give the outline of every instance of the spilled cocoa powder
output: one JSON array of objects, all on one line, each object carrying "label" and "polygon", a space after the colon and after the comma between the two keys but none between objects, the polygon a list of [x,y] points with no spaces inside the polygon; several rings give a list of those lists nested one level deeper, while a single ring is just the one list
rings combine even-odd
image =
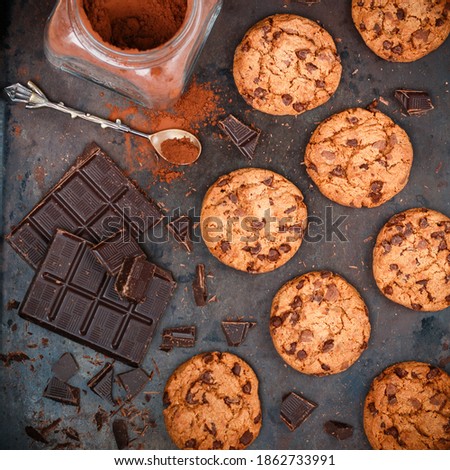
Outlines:
[{"label": "spilled cocoa powder", "polygon": [[151,50],[163,44],[173,37],[180,28],[186,15],[187,0],[83,0],[83,6],[92,27],[105,42],[122,49],[136,49],[140,51]]},{"label": "spilled cocoa powder", "polygon": [[199,150],[196,145],[195,146],[188,137],[184,137],[182,138],[176,138],[168,139],[162,142],[161,147],[161,151],[164,157],[172,163],[175,164],[191,164],[198,158]]},{"label": "spilled cocoa powder", "polygon": [[[194,79],[189,88],[171,110],[159,112],[131,103],[125,108],[112,105],[108,106],[110,110],[109,119],[114,120],[119,119],[131,127],[149,134],[162,130],[174,128],[186,130],[198,136],[200,130],[209,126],[216,126],[218,118],[225,113],[220,104],[220,90],[214,89],[211,83],[199,83]],[[156,156],[154,151],[147,140],[128,134],[124,134],[125,146],[123,154],[124,164],[130,175],[137,172],[144,171],[150,172],[156,180],[169,183],[182,177],[184,173],[177,167]],[[200,160],[205,156],[200,156]]]}]

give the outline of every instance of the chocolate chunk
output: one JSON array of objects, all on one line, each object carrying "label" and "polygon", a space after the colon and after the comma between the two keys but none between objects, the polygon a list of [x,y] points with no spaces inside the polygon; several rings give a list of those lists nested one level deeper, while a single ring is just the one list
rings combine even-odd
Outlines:
[{"label": "chocolate chunk", "polygon": [[170,222],[167,226],[172,233],[176,241],[182,245],[188,253],[191,253],[193,247],[191,237],[191,229],[192,221],[187,215],[183,215]]},{"label": "chocolate chunk", "polygon": [[426,376],[426,378],[430,380],[436,377],[441,375],[441,371],[439,368],[435,367],[430,367],[429,371]]},{"label": "chocolate chunk", "polygon": [[132,258],[145,255],[144,253],[135,239],[128,231],[121,230],[115,234],[93,247],[92,250],[98,260],[108,272],[112,276],[116,275],[119,271],[123,263],[126,258]]},{"label": "chocolate chunk", "polygon": [[204,264],[200,264],[196,266],[196,276],[192,284],[193,288],[194,295],[194,299],[197,306],[204,306],[207,304],[208,292],[206,282],[205,268]]},{"label": "chocolate chunk", "polygon": [[324,298],[328,301],[333,302],[339,298],[340,296],[339,290],[335,284],[329,284],[326,289]]},{"label": "chocolate chunk", "polygon": [[254,419],[253,421],[255,425],[256,424],[260,422],[262,417],[261,413],[259,413]]},{"label": "chocolate chunk", "polygon": [[265,226],[265,222],[263,221],[255,220],[251,220],[250,224],[252,228],[258,231],[264,228]]},{"label": "chocolate chunk", "polygon": [[43,397],[48,398],[61,403],[74,406],[80,406],[80,389],[67,384],[56,377],[52,377],[48,383],[43,393]]},{"label": "chocolate chunk", "polygon": [[395,91],[394,96],[401,104],[408,115],[421,115],[426,113],[433,109],[434,109],[430,96],[426,92],[422,91],[412,90],[405,90],[401,89]]},{"label": "chocolate chunk", "polygon": [[193,438],[188,440],[185,443],[185,448],[195,449],[197,445],[197,443],[196,439]]},{"label": "chocolate chunk", "polygon": [[104,367],[93,377],[91,378],[87,384],[90,389],[96,394],[113,405],[115,405],[115,401],[113,397],[112,392],[114,376],[114,371],[112,363],[106,363]]},{"label": "chocolate chunk", "polygon": [[287,253],[291,251],[292,248],[290,244],[284,243],[285,244],[281,244],[278,248],[279,251],[283,253]]},{"label": "chocolate chunk", "polygon": [[391,41],[387,41],[387,40],[383,42],[383,49],[388,50],[390,50],[392,47],[393,43]]},{"label": "chocolate chunk", "polygon": [[389,435],[397,439],[399,435],[398,430],[395,426],[392,426],[384,431],[384,434]]},{"label": "chocolate chunk", "polygon": [[55,377],[64,382],[66,382],[78,372],[79,368],[77,363],[72,354],[68,353],[64,353],[52,367],[52,372]]},{"label": "chocolate chunk", "polygon": [[334,348],[334,341],[333,339],[329,339],[324,342],[322,346],[322,352],[327,352]]},{"label": "chocolate chunk", "polygon": [[175,347],[187,348],[195,346],[196,336],[196,326],[183,326],[179,327],[167,328],[163,330],[162,339],[162,343],[159,349],[167,352],[172,350]]},{"label": "chocolate chunk", "polygon": [[127,423],[124,419],[118,418],[114,420],[112,427],[114,436],[118,449],[121,450],[127,448],[129,444],[128,428]]},{"label": "chocolate chunk", "polygon": [[335,160],[336,156],[336,155],[334,152],[326,150],[325,150],[321,152],[321,156],[325,158],[326,160],[331,161]]},{"label": "chocolate chunk", "polygon": [[295,211],[296,211],[297,207],[298,206],[293,205],[295,206],[293,206],[289,208],[284,211],[285,214],[289,214]]},{"label": "chocolate chunk", "polygon": [[301,308],[303,304],[302,300],[300,296],[295,296],[293,300],[290,304],[290,307],[294,309],[296,309]]},{"label": "chocolate chunk", "polygon": [[354,148],[358,146],[358,140],[356,139],[349,139],[346,141],[346,145],[350,147]]},{"label": "chocolate chunk", "polygon": [[295,52],[296,56],[301,60],[305,60],[307,56],[311,51],[308,49],[300,49]]},{"label": "chocolate chunk", "polygon": [[250,246],[248,245],[242,248],[242,250],[248,252],[253,255],[256,255],[261,251],[262,247],[260,243],[258,241],[257,244],[254,246]]},{"label": "chocolate chunk", "polygon": [[299,319],[300,319],[300,315],[296,312],[292,312],[290,316],[290,322],[292,325],[296,325],[297,324]]},{"label": "chocolate chunk", "polygon": [[411,303],[412,310],[413,309],[418,311],[422,310],[423,306],[421,304],[415,303]]},{"label": "chocolate chunk", "polygon": [[237,118],[230,114],[228,117],[223,120],[218,122],[219,127],[230,137],[232,141],[245,156],[251,160],[253,158],[260,135],[261,131],[253,129],[239,121]]},{"label": "chocolate chunk", "polygon": [[297,102],[292,105],[292,106],[295,111],[299,113],[305,110],[305,106],[301,103]]},{"label": "chocolate chunk", "polygon": [[331,420],[324,423],[324,428],[325,432],[329,434],[339,440],[344,440],[352,437],[353,433],[353,426],[342,422]]},{"label": "chocolate chunk", "polygon": [[326,81],[320,80],[316,80],[315,83],[317,88],[325,88],[326,83],[324,82]]},{"label": "chocolate chunk", "polygon": [[272,187],[274,177],[272,176],[271,176],[267,178],[262,181],[262,183],[269,187]]},{"label": "chocolate chunk", "polygon": [[390,243],[388,241],[384,240],[381,243],[381,244],[384,249],[384,253],[388,253],[390,252],[392,248]]},{"label": "chocolate chunk", "polygon": [[346,172],[344,168],[340,165],[337,166],[329,173],[333,176],[340,177],[344,177],[346,176]]},{"label": "chocolate chunk", "polygon": [[398,20],[403,20],[405,17],[405,11],[403,9],[399,8],[400,9],[397,9],[396,15]]},{"label": "chocolate chunk", "polygon": [[275,328],[278,328],[283,322],[282,318],[279,316],[272,316],[270,320],[270,325]]},{"label": "chocolate chunk", "polygon": [[312,73],[319,69],[318,68],[314,63],[309,62],[307,63],[306,64],[306,68],[309,73]]},{"label": "chocolate chunk", "polygon": [[33,268],[37,269],[45,257],[57,229],[66,230],[91,242],[97,243],[112,235],[122,227],[131,231],[137,238],[162,219],[162,214],[159,208],[151,201],[128,179],[108,156],[96,144],[90,144],[63,177],[37,206],[17,225],[7,237],[8,242]]},{"label": "chocolate chunk", "polygon": [[118,381],[122,385],[126,392],[126,396],[127,400],[130,400],[140,393],[149,380],[149,376],[142,368],[136,368],[123,373],[122,373],[117,376]]},{"label": "chocolate chunk", "polygon": [[302,280],[298,282],[296,286],[297,291],[298,290],[302,289],[303,285],[304,287],[305,282],[306,281]]},{"label": "chocolate chunk", "polygon": [[310,330],[304,330],[300,333],[299,337],[299,341],[302,342],[311,342],[313,338],[313,332]]},{"label": "chocolate chunk", "polygon": [[215,440],[213,443],[213,450],[218,450],[223,448],[223,443],[221,441]]},{"label": "chocolate chunk", "polygon": [[252,386],[250,381],[248,381],[243,385],[242,389],[245,394],[251,394]]},{"label": "chocolate chunk", "polygon": [[240,438],[239,442],[243,445],[246,446],[250,444],[252,442],[253,438],[253,433],[248,430],[240,437]]},{"label": "chocolate chunk", "polygon": [[232,373],[237,376],[240,376],[241,370],[241,368],[240,364],[236,363],[235,362],[232,368]]},{"label": "chocolate chunk", "polygon": [[299,350],[297,353],[297,358],[300,360],[302,360],[306,358],[307,356],[307,354],[305,350]]},{"label": "chocolate chunk", "polygon": [[376,408],[374,402],[370,402],[368,405],[368,409],[372,414],[374,416],[378,414],[378,410]]},{"label": "chocolate chunk", "polygon": [[393,293],[393,289],[391,285],[388,285],[383,288],[383,292],[387,295],[392,295]]},{"label": "chocolate chunk", "polygon": [[40,443],[48,444],[48,441],[39,430],[31,426],[26,426],[25,429],[25,433],[32,439],[37,442],[42,442]]},{"label": "chocolate chunk", "polygon": [[394,372],[398,377],[402,379],[408,375],[408,372],[404,369],[400,367],[395,367]]},{"label": "chocolate chunk", "polygon": [[233,204],[237,204],[238,202],[238,198],[235,193],[230,193],[228,196],[228,197]]},{"label": "chocolate chunk", "polygon": [[401,46],[400,44],[395,46],[392,49],[391,48],[392,52],[398,55],[402,54],[403,50],[402,44]]},{"label": "chocolate chunk", "polygon": [[123,262],[116,279],[115,286],[116,289],[122,299],[127,299],[139,303],[144,301],[148,290],[148,286],[154,275],[156,268],[154,264],[146,260],[146,255],[133,258],[126,258]]},{"label": "chocolate chunk", "polygon": [[261,87],[257,87],[254,91],[254,95],[256,98],[260,98],[260,99],[264,100],[267,94],[267,90]]},{"label": "chocolate chunk", "polygon": [[353,125],[358,123],[359,121],[359,119],[355,116],[349,116],[351,117],[347,117],[347,121],[352,124],[353,124]]},{"label": "chocolate chunk", "polygon": [[290,342],[289,348],[286,348],[285,346],[284,351],[289,355],[294,355],[296,351],[297,347],[297,342],[292,342],[291,344]]},{"label": "chocolate chunk", "polygon": [[324,371],[328,371],[330,370],[330,366],[324,363],[322,365],[321,363],[321,367]]},{"label": "chocolate chunk", "polygon": [[227,341],[228,346],[238,346],[242,344],[246,337],[250,328],[254,327],[256,324],[255,322],[247,321],[235,320],[237,321],[222,321],[221,325]]},{"label": "chocolate chunk", "polygon": [[283,94],[281,98],[282,98],[283,104],[287,106],[291,104],[293,100],[293,97],[291,95],[287,94]]},{"label": "chocolate chunk", "polygon": [[231,398],[227,396],[225,397],[224,398],[224,402],[229,406],[233,404],[237,404],[240,403],[240,399],[238,398]]},{"label": "chocolate chunk", "polygon": [[399,268],[400,267],[396,264],[390,264],[389,266],[390,270],[395,271],[397,271]]},{"label": "chocolate chunk", "polygon": [[281,405],[280,414],[281,419],[288,427],[292,431],[298,428],[314,410],[317,406],[317,404],[294,392],[290,392],[283,400]]},{"label": "chocolate chunk", "polygon": [[269,261],[274,262],[275,262],[279,259],[281,255],[280,255],[279,251],[273,248],[272,247],[269,251],[268,256]]},{"label": "chocolate chunk", "polygon": [[220,249],[221,249],[223,253],[225,253],[231,249],[231,245],[228,241],[224,240],[221,240],[220,245]]},{"label": "chocolate chunk", "polygon": [[397,234],[392,237],[390,243],[392,244],[390,245],[400,246],[402,243],[404,239],[405,238],[401,235]]}]

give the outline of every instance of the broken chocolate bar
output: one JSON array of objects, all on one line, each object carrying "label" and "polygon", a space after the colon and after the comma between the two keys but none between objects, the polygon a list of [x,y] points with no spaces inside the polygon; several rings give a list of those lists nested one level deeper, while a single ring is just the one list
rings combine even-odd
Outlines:
[{"label": "broken chocolate bar", "polygon": [[159,208],[151,201],[129,180],[109,157],[95,144],[90,144],[64,176],[43,199],[12,231],[6,238],[12,247],[35,269],[39,266],[44,258],[53,237],[57,229],[63,229],[92,242],[98,243],[123,228],[131,231],[138,237],[161,220],[162,214]]},{"label": "broken chocolate bar", "polygon": [[168,223],[168,228],[172,233],[177,241],[179,243],[185,248],[188,253],[192,253],[191,227],[191,219],[187,216],[184,215]]},{"label": "broken chocolate bar", "polygon": [[92,391],[100,397],[112,404],[115,405],[115,401],[113,397],[113,393],[112,391],[114,376],[114,371],[113,367],[111,363],[106,363],[104,367],[93,377],[89,381],[87,385]]},{"label": "broken chocolate bar", "polygon": [[144,370],[140,368],[136,368],[126,372],[122,373],[117,376],[119,382],[123,387],[127,394],[127,399],[130,400],[136,396],[144,387],[149,380],[149,376],[147,374]]},{"label": "broken chocolate bar", "polygon": [[48,398],[61,403],[74,406],[79,406],[80,402],[80,389],[67,384],[56,377],[52,377],[48,383],[43,393],[43,397]]},{"label": "broken chocolate bar", "polygon": [[172,350],[174,346],[175,347],[187,348],[195,346],[196,334],[196,326],[184,326],[182,327],[178,327],[163,329],[162,342],[160,349],[167,352]]},{"label": "broken chocolate bar", "polygon": [[261,132],[260,130],[256,130],[244,124],[231,114],[223,120],[218,122],[219,127],[230,137],[232,141],[245,156],[251,160],[253,158],[258,140]]},{"label": "broken chocolate bar", "polygon": [[402,105],[404,109],[408,115],[421,115],[426,113],[433,109],[434,109],[430,96],[426,92],[422,91],[412,90],[406,90],[400,89],[395,91],[394,96]]},{"label": "broken chocolate bar", "polygon": [[132,258],[144,255],[144,253],[135,239],[128,231],[124,231],[122,230],[93,247],[93,252],[102,265],[103,265],[110,275],[114,276],[118,273],[123,263],[126,258]]},{"label": "broken chocolate bar", "polygon": [[193,282],[193,287],[194,299],[197,306],[205,306],[207,302],[208,294],[206,282],[205,268],[204,264],[200,264],[196,266],[196,276]]},{"label": "broken chocolate bar", "polygon": [[72,354],[68,353],[64,353],[52,367],[52,371],[55,376],[62,381],[66,382],[78,372],[79,368],[77,363]]},{"label": "broken chocolate bar", "polygon": [[221,325],[227,341],[228,346],[239,346],[245,339],[248,333],[249,329],[256,325],[256,322],[244,321],[239,320],[235,321],[222,321]]},{"label": "broken chocolate bar", "polygon": [[126,421],[119,418],[114,420],[113,425],[113,432],[116,442],[118,449],[121,450],[127,448],[129,444],[128,427]]},{"label": "broken chocolate bar", "polygon": [[290,392],[283,400],[281,405],[280,416],[282,420],[288,427],[292,431],[298,428],[314,410],[318,405],[308,400],[302,396],[294,392]]},{"label": "broken chocolate bar", "polygon": [[168,273],[159,268],[148,286],[145,301],[137,304],[121,300],[114,288],[114,278],[110,277],[92,252],[92,244],[80,238],[59,229],[30,287],[19,312],[22,317],[136,367],[142,361],[151,341],[154,330],[172,295],[175,284]]},{"label": "broken chocolate bar", "polygon": [[339,440],[344,440],[352,437],[353,433],[353,426],[342,422],[330,420],[324,424],[324,430],[329,434]]},{"label": "broken chocolate bar", "polygon": [[156,266],[148,261],[147,261],[145,255],[133,258],[126,258],[123,262],[116,279],[115,287],[121,298],[128,299],[139,303],[145,300],[147,292],[148,286],[155,273]]}]

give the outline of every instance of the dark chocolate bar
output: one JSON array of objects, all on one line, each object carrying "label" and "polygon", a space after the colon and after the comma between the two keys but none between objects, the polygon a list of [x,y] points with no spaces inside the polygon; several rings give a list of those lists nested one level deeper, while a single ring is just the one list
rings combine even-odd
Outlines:
[{"label": "dark chocolate bar", "polygon": [[349,424],[337,421],[329,420],[324,425],[324,430],[329,434],[334,437],[338,440],[344,440],[352,437],[353,433],[353,426]]},{"label": "dark chocolate bar", "polygon": [[111,363],[106,363],[102,369],[93,377],[89,381],[87,385],[92,391],[100,397],[107,401],[113,405],[115,405],[115,401],[113,397],[113,391],[114,369]]},{"label": "dark chocolate bar", "polygon": [[256,325],[256,322],[244,321],[236,320],[238,321],[222,321],[221,325],[227,341],[228,346],[239,346],[245,339],[248,333],[249,329]]},{"label": "dark chocolate bar", "polygon": [[48,398],[61,403],[70,405],[75,406],[79,406],[80,402],[80,389],[67,384],[56,377],[52,377],[48,383],[43,393],[43,397]]},{"label": "dark chocolate bar", "polygon": [[162,341],[163,339],[160,349],[167,352],[172,350],[174,346],[175,347],[183,347],[181,348],[193,347],[195,346],[196,334],[196,326],[184,326],[182,327],[178,327],[168,328],[163,330]]},{"label": "dark chocolate bar", "polygon": [[230,137],[232,141],[237,147],[247,158],[252,159],[254,155],[261,131],[260,130],[256,130],[244,124],[231,114],[223,120],[218,122],[219,127]]},{"label": "dark chocolate bar", "polygon": [[126,258],[123,262],[115,282],[115,287],[121,298],[130,300],[138,303],[144,301],[146,297],[149,284],[154,276],[156,267],[153,263],[147,261],[145,255],[133,258]]},{"label": "dark chocolate bar", "polygon": [[282,420],[288,427],[292,431],[298,428],[314,410],[318,405],[308,400],[302,396],[294,392],[290,392],[283,400],[281,405],[280,416]]},{"label": "dark chocolate bar", "polygon": [[95,144],[90,144],[64,176],[43,199],[12,231],[7,237],[8,242],[35,270],[42,261],[57,229],[63,229],[96,244],[122,229],[131,230],[137,238],[162,219],[162,214],[159,208],[151,201],[129,180],[109,157]]},{"label": "dark chocolate bar", "polygon": [[188,216],[184,215],[168,223],[168,228],[173,234],[175,239],[185,248],[188,253],[192,252],[191,227],[191,220]]},{"label": "dark chocolate bar", "polygon": [[79,368],[77,363],[72,354],[68,353],[64,353],[52,367],[52,371],[55,376],[62,381],[66,382],[78,372]]},{"label": "dark chocolate bar", "polygon": [[394,96],[402,105],[404,109],[408,115],[421,115],[426,113],[433,109],[435,109],[427,92],[415,90],[406,90],[400,89],[395,91]]},{"label": "dark chocolate bar", "polygon": [[168,273],[158,267],[159,276],[154,276],[148,287],[145,301],[137,305],[121,299],[114,288],[114,278],[110,277],[92,252],[92,244],[80,238],[66,232],[58,230],[21,306],[19,313],[22,317],[133,366],[139,365],[143,359],[151,341],[154,330],[172,295],[175,284]]},{"label": "dark chocolate bar", "polygon": [[122,373],[117,376],[119,382],[123,387],[127,394],[127,399],[130,400],[140,393],[141,391],[150,379],[146,372],[142,368],[137,368],[126,372]]},{"label": "dark chocolate bar", "polygon": [[128,231],[121,230],[115,234],[93,247],[93,251],[99,261],[106,269],[110,275],[116,275],[119,271],[125,258],[132,258],[144,255],[144,253],[135,239]]},{"label": "dark chocolate bar", "polygon": [[193,285],[194,300],[197,306],[205,306],[207,302],[208,294],[206,282],[205,268],[204,264],[200,264],[196,266],[196,275],[192,285]]}]

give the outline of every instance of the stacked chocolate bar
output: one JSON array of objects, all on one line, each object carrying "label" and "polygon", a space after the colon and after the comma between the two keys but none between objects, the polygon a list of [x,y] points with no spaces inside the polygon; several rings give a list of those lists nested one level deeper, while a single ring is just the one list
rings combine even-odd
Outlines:
[{"label": "stacked chocolate bar", "polygon": [[176,285],[171,273],[148,261],[138,242],[149,229],[162,220],[162,214],[156,204],[148,199],[121,171],[111,159],[96,144],[90,144],[66,174],[33,210],[13,230],[7,238],[11,246],[37,271],[19,312],[22,317],[131,365],[142,363],[158,321],[170,300]]}]

